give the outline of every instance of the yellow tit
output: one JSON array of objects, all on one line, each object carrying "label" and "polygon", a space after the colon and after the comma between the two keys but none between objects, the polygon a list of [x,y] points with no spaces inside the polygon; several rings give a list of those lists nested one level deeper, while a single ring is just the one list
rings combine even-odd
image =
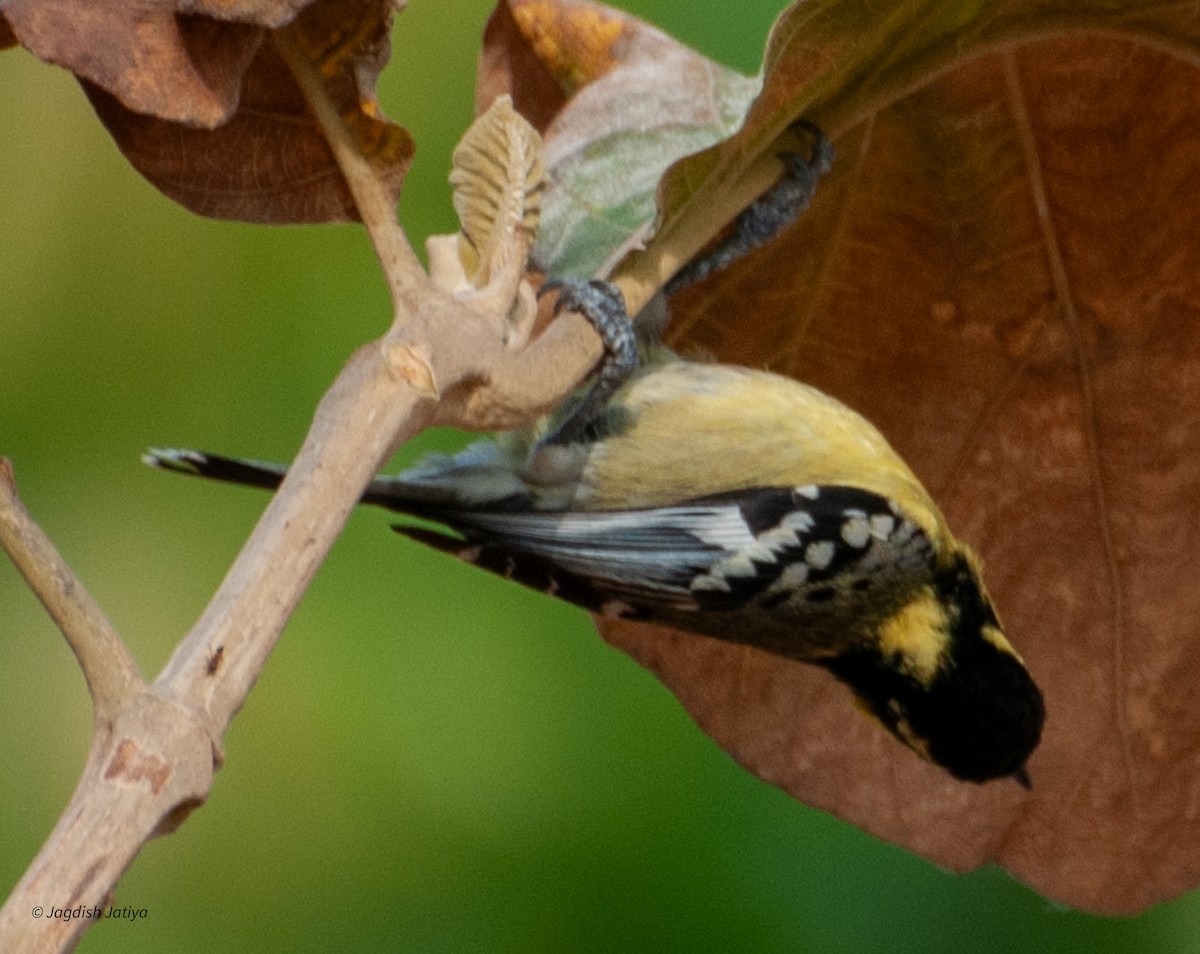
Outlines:
[{"label": "yellow tit", "polygon": [[[397,531],[489,570],[605,616],[656,623],[824,667],[849,686],[864,709],[911,749],[963,780],[978,782],[1010,775],[1028,785],[1024,763],[1040,739],[1044,715],[1042,695],[1004,633],[981,580],[979,560],[952,535],[937,507],[910,469],[868,421],[830,396],[789,378],[742,367],[671,359],[610,377],[567,414],[564,423],[538,442],[510,435],[475,443],[456,455],[433,455],[412,469],[373,481],[362,501],[442,523],[457,535],[400,525]],[[145,459],[155,466],[251,485],[275,487],[284,468],[181,450],[154,450]],[[563,303],[575,309],[620,298],[603,282],[561,286]],[[619,345],[608,351],[629,358]]]}]

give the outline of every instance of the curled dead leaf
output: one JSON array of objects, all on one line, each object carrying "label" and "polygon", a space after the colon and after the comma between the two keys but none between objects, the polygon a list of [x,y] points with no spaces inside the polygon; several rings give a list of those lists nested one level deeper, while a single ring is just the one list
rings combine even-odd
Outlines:
[{"label": "curled dead leaf", "polygon": [[393,5],[387,0],[244,0],[233,3],[197,3],[166,0],[143,5],[75,0],[12,0],[4,9],[16,38],[34,53],[77,74],[99,116],[130,163],[166,195],[195,212],[213,217],[275,223],[356,219],[354,203],[326,143],[291,76],[270,43],[270,30],[288,25],[320,71],[358,147],[395,196],[414,154],[410,134],[382,116],[374,97],[374,80],[388,59]]}]

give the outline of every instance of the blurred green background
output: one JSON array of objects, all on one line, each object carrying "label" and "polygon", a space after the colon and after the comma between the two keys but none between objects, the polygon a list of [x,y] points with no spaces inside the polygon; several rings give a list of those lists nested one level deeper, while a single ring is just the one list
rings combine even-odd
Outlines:
[{"label": "blurred green background", "polygon": [[[101,922],[86,936],[81,951],[729,951],[1195,951],[1200,944],[1200,892],[1133,919],[1109,920],[1061,910],[992,869],[956,877],[801,804],[746,774],[701,734],[651,676],[599,641],[584,614],[492,579],[393,536],[383,515],[365,511],[351,520],[226,739],[228,760],[206,805],[173,836],[150,843],[117,888],[116,904],[147,910],[145,920]],[[169,477],[138,464],[144,446],[167,443],[287,460],[300,442],[314,404],[353,348],[384,330],[387,298],[366,240],[354,226],[274,229],[200,220],[162,198],[122,161],[69,75],[13,49],[0,55],[0,450],[13,459],[25,501],[114,620],[147,675],[154,675],[205,603],[266,500],[257,493]],[[0,566],[0,894],[18,880],[71,794],[86,751],[91,715],[83,681],[65,644],[8,563]],[[489,0],[415,0],[398,21],[394,59],[379,89],[385,110],[412,130],[420,148],[401,204],[413,240],[454,227],[445,180],[450,149],[471,118],[474,61]],[[625,6],[719,60],[751,73],[781,0],[725,5],[643,0]],[[426,434],[404,456],[455,438]]]}]

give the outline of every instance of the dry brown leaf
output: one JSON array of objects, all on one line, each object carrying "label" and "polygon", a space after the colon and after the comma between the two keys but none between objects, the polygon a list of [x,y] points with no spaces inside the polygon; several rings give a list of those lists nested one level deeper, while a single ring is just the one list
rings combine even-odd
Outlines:
[{"label": "dry brown leaf", "polygon": [[[926,481],[960,534],[980,549],[1009,632],[1047,695],[1048,721],[1043,744],[1031,761],[1032,796],[995,786],[972,791],[929,773],[899,750],[847,749],[838,764],[806,764],[825,744],[799,732],[777,751],[764,751],[757,734],[790,722],[836,724],[808,702],[824,680],[816,673],[713,679],[703,691],[693,683],[697,658],[726,653],[698,643],[656,667],[681,696],[728,697],[735,707],[701,720],[738,757],[797,796],[957,869],[995,860],[1047,895],[1091,911],[1130,912],[1188,889],[1200,881],[1200,717],[1196,668],[1200,506],[1200,345],[1195,328],[1200,250],[1191,239],[1198,210],[1188,185],[1200,171],[1195,67],[1135,40],[1081,36],[1033,41],[968,62],[866,120],[838,141],[842,159],[808,218],[783,241],[679,305],[681,338],[735,361],[773,366],[837,394],[876,422]],[[642,639],[624,643],[636,655],[659,653]],[[826,703],[852,720],[845,698]],[[748,692],[763,704],[745,708]]]},{"label": "dry brown leaf", "polygon": [[521,114],[542,132],[574,92],[608,72],[625,54],[624,46],[634,31],[643,24],[619,11],[579,0],[506,0],[500,0],[486,27],[477,80],[476,111],[483,112],[497,96],[508,93],[520,107]]},{"label": "dry brown leaf", "polygon": [[374,97],[374,82],[390,55],[391,0],[264,0],[202,3],[172,0],[147,5],[81,0],[15,0],[4,9],[20,42],[41,57],[64,65],[79,76],[96,111],[127,158],[154,185],[192,211],[213,217],[275,223],[356,219],[353,201],[328,147],[289,72],[271,45],[269,30],[295,20],[296,36],[319,68],[335,102],[365,156],[397,197],[414,149],[408,132],[383,118]]},{"label": "dry brown leaf", "polygon": [[136,4],[115,0],[9,0],[4,11],[19,42],[40,58],[64,67],[83,79],[109,90],[132,110],[183,123],[211,128],[225,121],[237,107],[241,76],[261,41],[265,27],[279,26],[291,19],[308,0],[261,0],[251,3],[182,3],[177,0],[157,0]]},{"label": "dry brown leaf", "polygon": [[758,255],[673,302],[675,340],[741,363],[772,367],[821,386],[872,417],[925,480],[959,534],[981,550],[1006,627],[1047,695],[1046,739],[1031,761],[1032,794],[1009,782],[963,785],[923,762],[857,715],[847,692],[821,671],[720,642],[628,624],[605,624],[605,636],[657,672],[706,730],[749,769],[796,796],[960,871],[994,860],[1048,896],[1094,912],[1134,912],[1200,882],[1200,670],[1191,663],[1200,652],[1200,362],[1200,245],[1193,238],[1200,205],[1191,186],[1200,172],[1199,24],[1181,7],[1010,0],[968,9],[947,0],[867,6],[810,0],[784,14],[773,38],[764,93],[735,140],[683,166],[664,186],[665,243],[702,221],[693,210],[720,205],[722,182],[757,160],[799,114],[814,117],[834,134],[840,157],[804,221]]}]

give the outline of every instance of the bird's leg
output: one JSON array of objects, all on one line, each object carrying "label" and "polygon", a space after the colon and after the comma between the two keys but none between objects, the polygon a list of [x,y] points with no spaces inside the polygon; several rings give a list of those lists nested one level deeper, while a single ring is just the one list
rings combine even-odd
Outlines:
[{"label": "bird's leg", "polygon": [[784,168],[781,179],[740,213],[734,221],[731,233],[710,250],[687,263],[664,287],[668,295],[687,287],[723,269],[773,238],[796,220],[811,202],[819,179],[832,168],[834,148],[817,126],[807,120],[798,120],[793,127],[806,131],[813,139],[812,153],[808,158],[794,151],[778,154]]},{"label": "bird's leg", "polygon": [[570,311],[578,313],[588,320],[602,340],[604,352],[590,388],[556,429],[542,441],[542,445],[575,443],[580,440],[589,424],[594,420],[614,393],[627,381],[638,365],[638,351],[632,322],[627,313],[624,299],[619,289],[608,281],[556,280],[547,283],[541,291],[556,290],[560,293],[555,312]]}]

